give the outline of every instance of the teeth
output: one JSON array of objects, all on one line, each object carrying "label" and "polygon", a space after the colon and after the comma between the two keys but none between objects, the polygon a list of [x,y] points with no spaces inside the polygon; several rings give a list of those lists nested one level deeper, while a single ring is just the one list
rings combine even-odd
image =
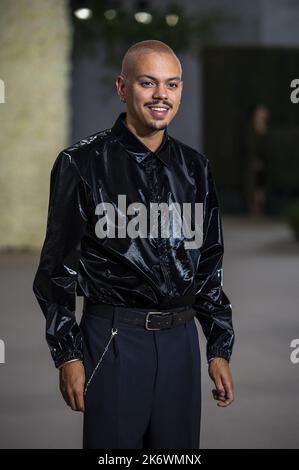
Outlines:
[{"label": "teeth", "polygon": [[161,108],[155,107],[151,107],[151,109],[159,111],[165,111],[168,109],[166,108]]}]

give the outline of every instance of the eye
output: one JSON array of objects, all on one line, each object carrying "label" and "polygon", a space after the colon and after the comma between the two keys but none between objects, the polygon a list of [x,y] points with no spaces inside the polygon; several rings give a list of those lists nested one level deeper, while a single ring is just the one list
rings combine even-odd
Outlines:
[{"label": "eye", "polygon": [[143,81],[145,82],[141,82],[142,87],[144,85],[148,86],[146,85],[153,83],[149,81]]},{"label": "eye", "polygon": [[[169,83],[169,86],[172,88],[176,88],[179,86],[175,83]],[[175,86],[172,86],[173,85]]]}]

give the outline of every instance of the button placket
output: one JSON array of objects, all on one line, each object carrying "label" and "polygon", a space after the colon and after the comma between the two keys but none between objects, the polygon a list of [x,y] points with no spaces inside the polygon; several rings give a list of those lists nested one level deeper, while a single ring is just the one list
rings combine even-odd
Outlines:
[{"label": "button placket", "polygon": [[[148,177],[150,188],[150,202],[158,203],[162,202],[161,192],[159,186],[158,174],[162,167],[162,163],[156,159],[153,155],[149,155],[145,165],[146,173]],[[161,268],[164,276],[168,291],[168,296],[171,297],[173,291],[170,273],[169,260],[168,255],[167,242],[166,238],[162,238],[159,230],[157,241],[157,248],[160,260]]]}]

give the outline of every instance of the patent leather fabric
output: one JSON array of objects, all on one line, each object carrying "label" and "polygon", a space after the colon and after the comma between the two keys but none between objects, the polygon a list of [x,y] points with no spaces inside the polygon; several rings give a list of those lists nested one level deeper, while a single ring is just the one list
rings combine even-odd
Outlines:
[{"label": "patent leather fabric", "polygon": [[[223,278],[222,262],[224,250],[220,208],[209,160],[199,152],[169,135],[167,127],[164,131],[163,142],[154,153],[126,126],[124,112],[119,114],[112,128],[94,134],[61,151],[55,161],[51,172],[49,203],[46,234],[33,284],[33,290],[46,320],[46,338],[56,367],[68,360],[82,357],[82,334],[75,315],[76,295],[84,296],[94,303],[105,303],[121,306],[155,309],[169,309],[176,306],[193,305],[196,310],[196,315],[207,339],[206,352],[208,360],[218,355],[230,361],[234,340],[231,303],[222,288]],[[108,203],[115,208],[116,215],[123,211],[118,204],[118,195],[126,196],[126,206],[142,203],[146,207],[153,203],[202,203],[203,211],[202,225],[197,223],[191,210],[191,224],[194,229],[202,232],[202,242],[199,248],[187,249],[184,243],[185,236],[175,237],[170,232],[169,237],[98,237],[94,228],[100,218],[95,209],[99,204]],[[123,218],[127,223],[133,216],[122,213]]]}]

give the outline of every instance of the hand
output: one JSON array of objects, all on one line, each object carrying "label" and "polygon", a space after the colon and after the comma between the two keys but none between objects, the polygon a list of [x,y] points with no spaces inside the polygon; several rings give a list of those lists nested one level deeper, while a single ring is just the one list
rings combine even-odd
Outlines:
[{"label": "hand", "polygon": [[229,405],[234,401],[233,384],[229,363],[225,358],[219,357],[215,357],[209,364],[209,370],[208,370],[210,378],[214,381],[216,388],[212,390],[213,396],[215,400],[219,400],[219,404],[218,402],[216,406],[225,407]]},{"label": "hand", "polygon": [[60,370],[60,390],[66,403],[75,411],[80,411],[84,412],[84,398],[83,394],[85,382],[85,369],[82,361],[76,361],[66,363]]}]

